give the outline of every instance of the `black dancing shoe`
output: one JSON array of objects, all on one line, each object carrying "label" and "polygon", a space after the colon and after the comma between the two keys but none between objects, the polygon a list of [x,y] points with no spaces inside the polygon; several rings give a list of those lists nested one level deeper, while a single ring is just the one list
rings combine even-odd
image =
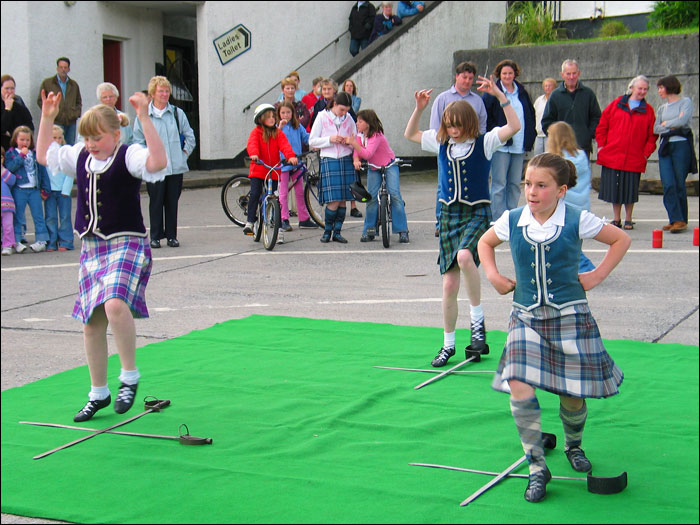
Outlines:
[{"label": "black dancing shoe", "polygon": [[451,356],[455,355],[455,347],[442,347],[436,356],[431,363],[433,367],[441,367],[445,365]]},{"label": "black dancing shoe", "polygon": [[332,239],[333,241],[338,242],[343,244],[347,244],[348,243],[347,239],[346,239],[338,232],[339,233],[334,233]]},{"label": "black dancing shoe", "polygon": [[589,472],[592,470],[592,466],[590,462],[581,448],[577,446],[573,446],[575,447],[566,448],[565,453],[573,469],[579,472]]},{"label": "black dancing shoe", "polygon": [[353,217],[361,218],[364,215],[356,208],[352,208],[351,211],[350,215]]},{"label": "black dancing shoe", "polygon": [[524,496],[527,501],[535,503],[543,500],[546,494],[546,484],[550,481],[552,477],[551,473],[546,466],[543,470],[534,474],[530,474],[528,485],[524,494]]},{"label": "black dancing shoe", "polygon": [[489,352],[489,348],[485,341],[486,332],[485,327],[485,321],[482,317],[481,321],[471,321],[471,343],[468,348],[473,352],[478,352],[483,355],[488,354]]},{"label": "black dancing shoe", "polygon": [[114,407],[115,411],[120,414],[127,412],[133,404],[138,385],[139,384],[129,385],[121,383]]},{"label": "black dancing shoe", "polygon": [[102,400],[90,400],[74,417],[74,422],[79,422],[86,421],[92,418],[97,411],[108,406],[111,402],[111,396],[109,396]]}]

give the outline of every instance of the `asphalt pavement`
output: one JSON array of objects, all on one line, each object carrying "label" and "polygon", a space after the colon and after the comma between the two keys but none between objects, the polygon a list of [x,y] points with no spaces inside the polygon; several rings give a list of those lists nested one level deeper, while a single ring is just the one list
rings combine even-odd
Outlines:
[{"label": "asphalt pavement", "polygon": [[[298,230],[296,217],[291,222],[294,230],[285,234],[285,242],[268,251],[225,217],[220,204],[220,187],[228,177],[242,169],[187,173],[179,208],[179,248],[164,247],[153,251],[154,265],[146,293],[151,318],[136,321],[137,346],[174,338],[227,320],[257,314],[298,316],[337,320],[442,327],[441,280],[436,262],[438,250],[434,230],[436,172],[404,173],[401,183],[410,229],[410,244],[399,244],[395,234],[388,250],[379,241],[359,243],[363,219],[348,217],[342,232],[350,243],[319,243],[321,230]],[[699,251],[693,244],[693,229],[698,227],[699,197],[689,197],[690,226],[687,232],[663,235],[663,249],[652,249],[652,231],[667,223],[661,195],[642,194],[634,212],[635,228],[629,232],[633,242],[628,254],[606,281],[588,293],[589,303],[604,338],[691,345],[698,351]],[[1,257],[1,284],[2,390],[18,387],[85,363],[81,324],[70,316],[76,295],[80,242],[74,251],[16,255]],[[488,330],[506,330],[511,304],[510,296],[500,296],[484,278],[481,291]],[[596,265],[603,259],[606,246],[591,240],[584,241],[584,251]],[[513,277],[512,261],[506,244],[496,250],[500,272]],[[469,328],[467,293],[461,289],[458,328]],[[592,212],[610,218],[612,209],[591,192]],[[2,514],[2,523],[50,523],[54,521]],[[83,405],[83,398],[67,402],[59,396],[49,402],[65,402],[69,418]],[[443,343],[441,337],[425,353],[426,367]],[[148,196],[142,192],[142,210],[148,224]],[[469,342],[458,332],[457,345],[465,346]],[[115,353],[113,338],[109,336],[110,354]],[[85,394],[89,389],[89,378],[85,375]]]}]

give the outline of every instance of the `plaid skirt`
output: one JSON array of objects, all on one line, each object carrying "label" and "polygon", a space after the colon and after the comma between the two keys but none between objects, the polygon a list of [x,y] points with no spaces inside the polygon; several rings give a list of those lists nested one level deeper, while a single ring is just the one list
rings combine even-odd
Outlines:
[{"label": "plaid skirt", "polygon": [[626,204],[638,202],[641,173],[614,169],[603,166],[601,168],[601,177],[599,194],[598,198],[603,201],[615,204]]},{"label": "plaid skirt", "polygon": [[95,308],[112,298],[122,299],[130,308],[135,318],[149,317],[145,299],[145,290],[150,274],[152,265],[151,250],[146,237],[122,236],[106,240],[96,237],[86,237],[82,239],[79,276],[79,293],[72,313],[73,317],[87,324]]},{"label": "plaid skirt", "polygon": [[353,201],[354,198],[349,188],[350,184],[356,180],[355,170],[353,165],[352,154],[338,159],[327,157],[321,157],[320,162],[320,188],[319,203],[324,204],[329,202],[344,201]]},{"label": "plaid skirt", "polygon": [[471,252],[477,267],[480,263],[477,250],[478,242],[482,235],[488,230],[491,219],[491,212],[489,203],[472,205],[461,203],[456,203],[449,205],[441,203],[441,208],[439,226],[439,250],[438,263],[440,267],[440,273],[444,274],[455,264],[458,251],[466,248]]},{"label": "plaid skirt", "polygon": [[514,308],[511,314],[506,342],[492,386],[497,390],[508,391],[504,381],[515,379],[534,387],[556,394],[580,398],[604,398],[617,394],[624,375],[604,348],[597,325],[586,303],[567,307],[561,310],[547,306],[540,306],[529,312]]}]

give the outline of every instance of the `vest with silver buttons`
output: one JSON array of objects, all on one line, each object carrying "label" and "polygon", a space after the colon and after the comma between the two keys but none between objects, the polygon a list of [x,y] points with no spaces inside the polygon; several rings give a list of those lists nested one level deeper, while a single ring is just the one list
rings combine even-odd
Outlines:
[{"label": "vest with silver buttons", "polygon": [[89,234],[105,239],[126,235],[145,237],[146,233],[140,206],[140,188],[142,181],[130,174],[126,166],[126,153],[128,146],[121,144],[109,163],[102,171],[93,171],[85,167],[89,154],[85,148],[79,154],[76,168],[77,202],[75,228],[81,238]]},{"label": "vest with silver buttons", "polygon": [[470,151],[465,156],[453,158],[449,153],[449,143],[441,144],[438,155],[438,200],[448,205],[458,201],[470,205],[481,203],[490,203],[490,196],[488,179],[491,162],[487,159],[484,153],[484,135],[479,135],[475,141]]},{"label": "vest with silver buttons", "polygon": [[515,267],[516,283],[513,299],[513,305],[518,308],[529,311],[539,306],[546,305],[559,309],[578,303],[587,303],[586,293],[578,280],[578,272],[582,241],[579,237],[579,222],[581,211],[567,204],[564,227],[558,226],[555,234],[549,239],[543,242],[537,242],[528,237],[527,226],[519,227],[518,222],[523,211],[522,207],[509,211],[510,241],[510,248]]}]

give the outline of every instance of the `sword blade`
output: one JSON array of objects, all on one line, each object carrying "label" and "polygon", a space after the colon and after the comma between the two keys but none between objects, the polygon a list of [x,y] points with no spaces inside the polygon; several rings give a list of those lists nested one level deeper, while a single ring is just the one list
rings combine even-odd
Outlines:
[{"label": "sword blade", "polygon": [[[21,421],[18,423],[23,424],[60,428],[97,432],[100,429],[72,426],[59,424],[39,422]],[[179,436],[171,436],[151,434],[116,431],[107,431],[104,433],[141,437],[145,437],[162,439],[179,440]]]},{"label": "sword blade", "polygon": [[470,357],[449,369],[440,373],[440,374],[414,387],[416,390],[428,385],[429,384],[438,380],[445,376],[469,362],[475,359],[475,357]]},{"label": "sword blade", "polygon": [[[442,371],[434,369],[424,369],[408,368],[396,367],[378,366],[374,366],[374,368],[383,369],[397,370],[406,371],[412,371],[432,373],[441,373]],[[485,370],[480,370],[478,371],[455,371],[451,373],[458,374],[493,374],[497,371]]]},{"label": "sword blade", "polygon": [[476,491],[461,503],[460,506],[466,506],[488,490],[510,474],[514,470],[524,462],[526,461],[526,456],[523,456],[506,469],[500,473],[496,475],[496,477],[482,487]]},{"label": "sword blade", "polygon": [[[498,476],[500,473],[481,470],[434,464],[420,463],[408,463],[412,466],[418,466],[451,470],[458,471],[481,474],[494,476]],[[587,481],[588,478],[563,476],[554,476],[553,474],[552,479],[579,481]],[[525,478],[529,478],[529,474],[509,473],[507,477]]]}]

